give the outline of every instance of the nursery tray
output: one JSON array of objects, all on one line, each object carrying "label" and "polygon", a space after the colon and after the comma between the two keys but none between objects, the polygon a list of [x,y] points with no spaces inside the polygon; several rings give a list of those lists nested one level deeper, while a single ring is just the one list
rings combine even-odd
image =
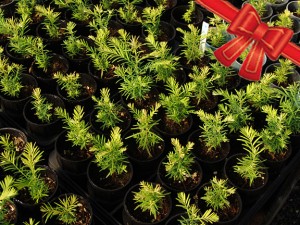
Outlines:
[{"label": "nursery tray", "polygon": [[[300,176],[300,167],[299,163],[300,159],[300,150],[294,147],[292,156],[290,159],[280,172],[279,175],[269,182],[265,190],[265,191],[255,203],[247,207],[243,207],[242,214],[237,224],[235,225],[269,225],[278,212],[284,202],[287,198],[293,186],[298,180]],[[49,155],[48,165],[57,172],[59,179],[59,187],[64,192],[72,192],[81,195],[90,199],[90,202],[93,208],[94,216],[94,224],[101,225],[122,225],[122,212],[123,208],[121,203],[112,207],[100,203],[93,198],[89,196],[86,187],[86,181],[84,180],[75,181],[71,176],[60,169],[59,164],[56,159],[55,152],[52,150]],[[11,118],[3,112],[0,111],[0,127],[13,127],[19,129],[25,133],[29,140],[44,144],[43,148],[49,149],[53,148],[53,140],[50,140],[49,143],[38,140],[28,132],[27,134],[24,121],[20,120],[16,120]],[[149,177],[148,181],[153,181],[153,177]]]}]

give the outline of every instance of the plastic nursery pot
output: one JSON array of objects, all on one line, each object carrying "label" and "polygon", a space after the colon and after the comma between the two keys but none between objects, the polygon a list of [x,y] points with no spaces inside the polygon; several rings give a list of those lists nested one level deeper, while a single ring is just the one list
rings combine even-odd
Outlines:
[{"label": "plastic nursery pot", "polygon": [[0,4],[0,7],[3,11],[4,17],[9,18],[7,17],[12,17],[14,15],[15,11],[15,6],[17,1],[15,0],[10,0],[6,1],[2,1]]},{"label": "plastic nursery pot", "polygon": [[83,73],[80,73],[79,79],[79,83],[80,83],[82,87],[80,91],[81,91],[81,95],[75,99],[72,99],[68,98],[66,91],[61,89],[59,85],[57,83],[57,92],[59,97],[64,101],[66,107],[66,111],[73,112],[74,108],[76,105],[80,105],[84,107],[85,112],[88,113],[92,110],[93,110],[94,103],[91,98],[95,93],[97,89],[97,85],[96,81],[92,77],[87,74]]},{"label": "plastic nursery pot", "polygon": [[[270,4],[266,4],[265,12],[264,13],[261,17],[261,20],[264,22],[268,22],[270,19],[274,14],[273,8],[272,8]],[[242,6],[243,8],[244,4],[249,3],[249,1],[246,1],[242,3]]]},{"label": "plastic nursery pot", "polygon": [[251,186],[241,177],[236,173],[234,171],[233,166],[237,164],[238,160],[245,156],[247,154],[241,153],[230,156],[231,157],[227,158],[224,165],[223,172],[225,179],[228,179],[228,183],[236,188],[241,195],[243,201],[243,205],[249,205],[255,202],[264,192],[269,179],[269,174],[267,169],[262,170],[263,174],[262,177],[257,178]]},{"label": "plastic nursery pot", "polygon": [[[35,114],[33,107],[33,105],[32,100],[30,100],[24,105],[23,115],[26,122],[26,129],[31,136],[35,139],[44,139],[48,140],[48,142],[56,136],[62,131],[62,124],[60,119],[59,119],[53,114],[52,117],[51,121],[49,123],[45,123],[41,122]],[[65,108],[65,106],[63,100],[59,97],[55,95],[51,94],[42,94],[43,97],[45,97],[47,102],[52,104],[53,113],[56,107]]]},{"label": "plastic nursery pot", "polygon": [[[76,207],[76,222],[72,223],[75,224],[88,225],[92,225],[93,223],[93,210],[91,205],[88,199],[76,194],[72,193],[66,193],[58,196],[51,200],[50,203],[54,208],[56,204],[59,204],[68,197],[72,195],[75,195],[79,202]],[[49,220],[45,221],[46,216],[42,216],[42,220],[41,221],[43,225],[53,225],[66,224],[58,220],[58,217],[54,216],[55,217],[50,217]]]},{"label": "plastic nursery pot", "polygon": [[129,130],[124,134],[123,138],[124,144],[127,148],[126,154],[127,154],[129,159],[133,166],[135,176],[139,178],[143,178],[145,179],[150,177],[148,176],[154,175],[156,171],[156,169],[163,156],[165,148],[165,144],[163,140],[157,144],[151,149],[152,157],[149,157],[146,150],[140,149],[137,145],[136,141],[132,138],[127,138],[134,133],[132,132],[134,131]]},{"label": "plastic nursery pot", "polygon": [[295,16],[298,20],[300,19],[300,15],[296,13],[298,8],[299,8],[299,6],[298,1],[291,1],[287,4],[286,9],[288,9],[291,13],[292,11],[294,18]]},{"label": "plastic nursery pot", "polygon": [[182,192],[189,193],[189,194],[193,193],[198,189],[200,184],[202,180],[203,174],[202,168],[199,162],[195,160],[191,168],[191,171],[192,177],[188,177],[185,181],[175,181],[172,179],[167,177],[164,163],[167,162],[167,157],[164,157],[158,166],[157,171],[157,181],[162,184],[162,186],[172,193],[173,197],[175,198],[177,197],[177,193]]},{"label": "plastic nursery pot", "polygon": [[39,203],[36,203],[28,196],[29,194],[27,190],[20,190],[15,200],[16,203],[20,209],[19,213],[25,216],[28,215],[39,215],[40,211],[40,206],[44,203],[48,202],[49,201],[57,194],[58,186],[58,179],[57,175],[50,167],[43,165],[40,166],[45,169],[41,172],[41,176],[45,181],[49,188],[49,192],[47,197],[43,198]]},{"label": "plastic nursery pot", "polygon": [[276,1],[274,2],[276,3],[269,3],[272,8],[274,12],[274,14],[277,14],[282,12],[286,9],[287,3],[288,5],[289,0],[278,0]]},{"label": "plastic nursery pot", "polygon": [[[153,221],[153,217],[151,216],[150,216],[149,212],[143,212],[139,209],[136,209],[136,205],[133,198],[134,198],[134,193],[139,191],[139,184],[135,184],[137,185],[132,186],[127,192],[124,199],[123,206],[123,210],[122,214],[123,224],[138,225],[164,225],[169,216],[171,212],[172,206],[172,200],[170,195],[167,195],[163,201],[164,206],[162,207],[162,211],[158,212],[159,215],[157,217],[161,219],[157,221]],[[153,183],[151,184],[155,185],[157,184]]]},{"label": "plastic nursery pot", "polygon": [[29,71],[36,79],[38,83],[38,85],[43,91],[43,93],[46,93],[57,94],[56,89],[56,81],[53,77],[54,73],[59,72],[63,73],[64,74],[68,72],[69,70],[69,63],[67,59],[61,55],[55,53],[51,53],[50,55],[49,53],[50,59],[49,68],[47,68],[47,71],[43,71],[42,69],[38,68],[34,61],[29,69]]},{"label": "plastic nursery pot", "polygon": [[[108,138],[110,137],[110,135],[111,129],[107,128],[101,128],[102,124],[101,122],[97,122],[97,116],[96,118],[97,111],[95,108],[89,115],[89,121],[91,125],[92,130],[98,134],[102,134]],[[120,127],[122,135],[126,133],[130,127],[132,119],[131,113],[128,111],[129,110],[122,105],[122,109],[120,113],[119,114],[119,119],[121,119],[122,120],[115,125],[119,127]]]},{"label": "plastic nursery pot", "polygon": [[89,163],[87,170],[87,180],[88,178],[87,188],[89,195],[96,201],[108,206],[115,206],[123,201],[123,198],[128,189],[133,177],[133,168],[131,163],[129,162],[127,166],[127,172],[120,175],[117,175],[112,178],[112,176],[107,176],[107,171],[100,171],[100,169],[94,161],[93,161]]},{"label": "plastic nursery pot", "polygon": [[32,56],[24,57],[12,51],[10,47],[9,46],[9,42],[6,43],[4,48],[5,54],[12,62],[23,65],[23,66],[28,67],[30,66],[33,60],[33,58]]},{"label": "plastic nursery pot", "polygon": [[[8,135],[10,136],[10,140],[13,141],[14,145],[15,145],[16,155],[20,155],[22,152],[28,140],[27,141],[27,137],[24,132],[18,129],[11,127],[0,128],[0,136],[4,136]],[[0,150],[1,153],[3,151],[1,150]]]},{"label": "plastic nursery pot", "polygon": [[230,144],[231,143],[227,142],[222,143],[220,148],[213,150],[207,151],[204,141],[201,141],[200,136],[202,134],[200,129],[197,129],[190,134],[187,140],[194,143],[192,154],[197,158],[195,159],[199,160],[205,172],[210,174],[222,171],[223,166],[226,158],[229,155],[230,151]]},{"label": "plastic nursery pot", "polygon": [[32,90],[38,86],[36,79],[32,76],[28,74],[22,74],[21,79],[21,83],[23,86],[20,92],[19,97],[11,97],[4,94],[0,92],[1,108],[8,116],[15,118],[22,118],[22,113],[24,106],[31,96]]},{"label": "plastic nursery pot", "polygon": [[[238,192],[236,190],[236,192],[228,197],[229,205],[229,206],[224,208],[223,210],[221,209],[215,211],[216,213],[219,217],[219,221],[213,224],[224,225],[234,225],[238,224],[238,220],[241,215],[242,209],[243,209],[243,205],[242,200]],[[205,183],[198,189],[196,194],[197,204],[201,212],[204,212],[210,208],[203,199],[200,199],[205,195],[205,191],[204,188],[210,185],[209,183]]]}]

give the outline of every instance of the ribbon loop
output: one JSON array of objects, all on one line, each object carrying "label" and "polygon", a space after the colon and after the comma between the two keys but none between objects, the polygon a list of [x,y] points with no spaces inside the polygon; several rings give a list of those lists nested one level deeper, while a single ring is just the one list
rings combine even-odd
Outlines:
[{"label": "ribbon loop", "polygon": [[252,37],[254,40],[259,41],[264,37],[268,30],[268,26],[264,23],[262,23],[258,25],[253,34]]}]

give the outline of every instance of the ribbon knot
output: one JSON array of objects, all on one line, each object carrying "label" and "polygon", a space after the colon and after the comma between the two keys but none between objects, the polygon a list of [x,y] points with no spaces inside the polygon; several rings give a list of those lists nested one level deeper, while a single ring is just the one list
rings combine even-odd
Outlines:
[{"label": "ribbon knot", "polygon": [[300,65],[300,49],[289,41],[293,35],[293,31],[287,28],[281,27],[270,27],[265,23],[262,22],[258,14],[252,5],[246,3],[241,10],[237,9],[228,2],[223,0],[195,0],[209,10],[231,23],[227,30],[230,33],[236,35],[236,37],[216,50],[214,53],[217,59],[225,66],[230,66],[241,54],[247,48],[251,46],[249,53],[243,63],[239,72],[239,75],[248,80],[259,80],[262,68],[264,53],[272,60],[277,60],[280,55],[282,55],[288,58],[298,65]]}]

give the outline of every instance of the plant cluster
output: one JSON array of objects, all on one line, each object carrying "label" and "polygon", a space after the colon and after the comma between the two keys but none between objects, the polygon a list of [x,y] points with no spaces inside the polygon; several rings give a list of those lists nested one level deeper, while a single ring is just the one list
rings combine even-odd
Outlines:
[{"label": "plant cluster", "polygon": [[46,101],[48,100],[41,94],[41,89],[39,88],[35,88],[32,93],[32,97],[33,99],[32,103],[33,107],[32,108],[34,111],[34,113],[37,117],[42,123],[50,123],[53,118],[53,113],[52,115],[53,107],[52,103]]},{"label": "plant cluster", "polygon": [[225,44],[228,38],[227,27],[228,29],[228,24],[218,16],[216,15],[213,16],[215,17],[211,17],[209,22],[212,26],[209,30],[207,36],[208,41],[213,47],[217,48]]},{"label": "plant cluster", "polygon": [[164,10],[164,7],[161,5],[157,6],[159,7],[148,7],[144,8],[142,13],[142,17],[140,21],[145,29],[145,31],[149,34],[153,35],[155,38],[156,39],[158,38],[161,32],[160,25],[160,19],[162,14]]},{"label": "plant cluster", "polygon": [[174,180],[175,181],[183,182],[188,178],[192,177],[194,175],[192,174],[191,173],[191,168],[194,162],[194,159],[191,153],[194,143],[192,142],[188,142],[186,146],[182,146],[177,138],[173,138],[172,137],[171,142],[173,146],[173,151],[170,151],[167,156],[167,160],[164,164],[166,172],[167,177]]},{"label": "plant cluster", "polygon": [[128,24],[133,23],[138,21],[140,17],[139,12],[136,6],[142,2],[142,0],[131,0],[133,1],[127,0],[123,0],[119,1],[119,4],[123,6],[118,9],[118,14],[120,18]]},{"label": "plant cluster", "polygon": [[79,83],[80,75],[80,74],[76,72],[70,73],[65,75],[60,72],[56,72],[53,76],[57,81],[58,84],[62,90],[66,91],[68,99],[75,99],[81,96],[82,92],[82,86],[80,82]]}]

